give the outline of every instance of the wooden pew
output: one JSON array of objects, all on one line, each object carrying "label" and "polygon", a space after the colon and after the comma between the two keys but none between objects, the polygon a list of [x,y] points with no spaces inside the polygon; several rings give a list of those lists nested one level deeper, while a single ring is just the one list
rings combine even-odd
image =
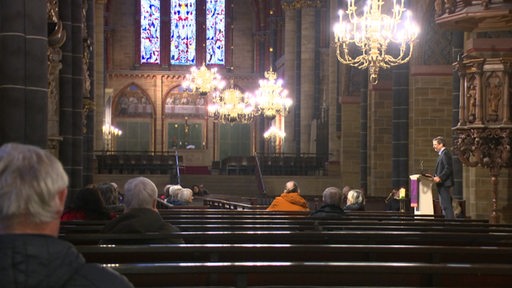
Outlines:
[{"label": "wooden pew", "polygon": [[106,265],[125,275],[136,287],[203,286],[219,285],[233,287],[262,286],[266,285],[298,287],[311,286],[353,286],[358,285],[388,287],[392,286],[423,287],[508,287],[512,280],[512,264],[448,264],[440,263],[436,264],[407,262],[383,262],[312,262],[207,262],[175,263],[135,263]]},{"label": "wooden pew", "polygon": [[250,261],[267,262],[274,261],[279,262],[318,261],[395,262],[450,263],[491,263],[512,264],[512,247],[480,246],[403,245],[371,245],[335,244],[331,245],[315,244],[308,245],[304,244],[212,244],[171,244],[165,245],[80,245],[76,248],[82,253],[88,262],[101,263],[125,263],[136,262],[140,263],[175,262],[199,262],[203,261],[232,262]]},{"label": "wooden pew", "polygon": [[[442,224],[418,223],[420,224],[410,223],[390,222],[380,223],[371,221],[361,222],[352,222],[328,221],[324,222],[308,221],[276,221],[256,222],[248,220],[236,221],[231,220],[225,221],[206,221],[168,221],[184,232],[199,232],[224,231],[228,232],[245,231],[328,231],[378,231],[441,232],[445,231],[452,232],[456,232],[499,233],[512,233],[512,228],[493,225],[484,226],[478,225],[464,225]],[[62,234],[77,233],[88,233],[101,232],[105,224],[81,225],[76,225],[71,223],[67,223],[62,225],[60,230]]]},{"label": "wooden pew", "polygon": [[512,234],[506,233],[447,232],[375,231],[255,231],[236,231],[230,232],[222,231],[202,232],[180,232],[167,235],[163,234],[112,234],[90,233],[72,233],[59,235],[59,237],[76,245],[85,244],[83,245],[98,244],[102,240],[120,240],[128,240],[179,238],[183,239],[187,244],[349,244],[372,245],[434,245],[457,246],[495,246],[512,247]]}]

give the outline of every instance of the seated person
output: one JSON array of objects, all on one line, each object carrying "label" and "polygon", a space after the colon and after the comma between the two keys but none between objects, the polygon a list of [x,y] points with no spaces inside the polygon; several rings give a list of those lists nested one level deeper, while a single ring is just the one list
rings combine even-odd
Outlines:
[{"label": "seated person", "polygon": [[109,183],[105,182],[106,183],[102,183],[97,186],[101,193],[101,195],[105,204],[105,205],[109,211],[115,212],[119,213],[124,211],[124,205],[121,204],[121,194],[119,193],[117,184],[113,182]]},{"label": "seated person", "polygon": [[9,143],[0,147],[0,253],[0,282],[2,287],[23,287],[27,288],[38,287],[106,287],[133,287],[129,281],[119,273],[98,264],[86,263],[82,255],[70,243],[57,239],[59,232],[61,215],[64,209],[67,193],[68,177],[61,164],[54,156],[47,151],[34,146],[21,144]]},{"label": "seated person", "polygon": [[317,218],[337,218],[345,216],[345,211],[341,208],[342,192],[338,188],[334,187],[329,187],[324,190],[322,195],[323,205],[317,210],[312,213],[310,217]]},{"label": "seated person", "polygon": [[193,197],[193,193],[191,189],[187,188],[180,188],[182,189],[177,189],[174,193],[173,191],[174,196],[172,200],[168,203],[174,206],[184,206],[189,205],[192,203]]},{"label": "seated person", "polygon": [[400,205],[399,194],[399,190],[397,189],[393,189],[385,200],[385,210],[388,211],[400,211]]},{"label": "seated person", "polygon": [[347,196],[347,201],[346,205],[343,209],[346,211],[363,211],[365,210],[364,203],[364,198],[363,194],[361,190],[354,189],[350,191],[349,192]]},{"label": "seated person", "polygon": [[178,195],[182,189],[183,189],[181,185],[167,185],[165,189],[165,196],[166,194],[165,202],[169,204],[174,205],[173,202],[177,202]]},{"label": "seated person", "polygon": [[[152,181],[144,177],[136,177],[127,181],[124,187],[124,201],[126,208],[125,212],[106,224],[103,230],[104,233],[132,233],[136,234],[155,233],[170,234],[181,231],[178,228],[163,220],[158,212],[156,208],[158,190]],[[117,241],[109,240],[103,241],[103,243],[122,244],[141,244],[164,243],[183,243],[182,238],[164,237],[165,238],[151,239],[137,238],[138,240],[132,239],[124,241],[116,240]]]},{"label": "seated person", "polygon": [[297,183],[294,181],[290,181],[286,183],[283,193],[280,196],[276,197],[266,210],[269,211],[309,211],[308,203],[300,194],[300,190]]},{"label": "seated person", "polygon": [[73,200],[71,204],[69,209],[65,211],[61,217],[61,221],[84,220],[110,220],[116,217],[116,214],[109,212],[104,203],[102,198],[100,194],[100,190],[92,185],[90,185],[85,187],[78,191]]},{"label": "seated person", "polygon": [[205,188],[203,184],[198,184],[200,185],[193,185],[191,188],[193,192],[194,196],[203,196],[208,195],[208,191]]}]

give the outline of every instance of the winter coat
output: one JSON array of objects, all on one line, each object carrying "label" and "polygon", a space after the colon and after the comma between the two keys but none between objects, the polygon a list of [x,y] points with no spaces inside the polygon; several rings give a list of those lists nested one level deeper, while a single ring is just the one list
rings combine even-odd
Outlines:
[{"label": "winter coat", "polygon": [[0,238],[0,286],[4,288],[19,287],[27,288],[34,287],[40,288],[69,287],[134,287],[131,283],[122,275],[108,268],[102,267],[98,264],[86,263],[81,254],[69,243],[47,235],[25,234],[2,234]]},{"label": "winter coat", "polygon": [[309,211],[308,204],[304,198],[295,192],[286,192],[277,197],[276,197],[270,205],[266,210],[269,211]]},{"label": "winter coat", "polygon": [[[180,231],[177,227],[173,226],[169,223],[165,222],[157,212],[151,209],[145,208],[134,208],[120,215],[106,224],[103,230],[104,233],[110,233],[114,234],[121,233],[132,233],[136,234],[153,233],[171,234]],[[183,239],[178,238],[146,239],[139,239],[139,241],[131,240],[127,240],[126,243],[121,243],[121,241],[103,241],[103,243],[112,243],[114,242],[118,244],[148,244],[183,243]]]},{"label": "winter coat", "polygon": [[340,218],[345,216],[345,212],[344,211],[340,206],[336,205],[322,205],[318,210],[314,211],[311,215],[311,217],[316,218]]}]

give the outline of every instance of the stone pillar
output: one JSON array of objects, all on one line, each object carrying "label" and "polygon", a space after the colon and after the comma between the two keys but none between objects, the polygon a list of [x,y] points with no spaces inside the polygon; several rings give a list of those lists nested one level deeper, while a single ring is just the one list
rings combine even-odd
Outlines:
[{"label": "stone pillar", "polygon": [[360,151],[360,187],[363,188],[368,193],[368,172],[369,168],[368,161],[368,102],[369,92],[368,87],[369,83],[368,78],[368,73],[361,73],[361,93],[360,91],[361,99],[360,104],[361,116],[360,120],[361,124],[360,133],[360,144],[361,142]]},{"label": "stone pillar", "polygon": [[82,25],[82,0],[59,1],[59,11],[67,36],[66,41],[62,47],[63,55],[62,60],[63,66],[60,77],[60,128],[62,139],[62,144],[59,152],[61,161],[70,179],[70,185],[69,189],[72,194],[83,187],[83,162],[82,158],[83,144],[82,116],[84,83],[83,80],[83,48]]},{"label": "stone pillar", "polygon": [[293,103],[286,118],[284,127],[286,134],[283,147],[283,152],[287,153],[291,153],[295,152],[295,127],[296,111],[300,111],[300,102],[296,99],[300,99],[297,94],[298,93],[296,77],[301,74],[296,70],[297,48],[297,38],[299,38],[297,32],[297,10],[284,6],[285,23],[284,34],[284,80],[285,83],[289,92],[289,97],[293,99]]},{"label": "stone pillar", "polygon": [[392,91],[393,95],[392,112],[392,188],[406,187],[409,181],[408,156],[408,143],[409,135],[408,131],[409,121],[409,64],[403,64],[394,68],[392,72]]},{"label": "stone pillar", "polygon": [[300,70],[300,153],[314,153],[316,149],[311,145],[313,138],[317,136],[312,134],[312,124],[314,108],[314,98],[315,60],[315,28],[315,8],[311,7],[303,7],[301,11],[301,27]]},{"label": "stone pillar", "polygon": [[[338,104],[341,98],[341,82],[339,81],[341,72],[340,66],[342,65],[337,59],[335,49],[331,48],[328,59],[327,84],[326,92],[327,96],[328,128],[328,133],[329,161],[340,161],[341,154],[340,151],[344,150],[341,145],[342,141],[339,141],[337,136],[338,132],[336,128],[337,122],[337,117],[341,117],[341,108],[338,116],[337,111]],[[332,26],[337,19],[338,12],[336,8],[336,0],[331,0],[330,3],[329,15],[330,19],[334,19],[334,21],[330,21],[330,26]],[[333,34],[332,31],[329,35],[329,44],[332,40]]]},{"label": "stone pillar", "polygon": [[31,144],[45,148],[47,144],[47,124],[48,86],[48,56],[47,1],[40,0],[24,1],[18,1],[0,0],[0,54],[2,58],[0,62],[0,145],[9,142],[17,142]]},{"label": "stone pillar", "polygon": [[110,103],[112,103],[113,95],[113,89],[105,90],[105,63],[106,65],[105,33],[104,29],[105,25],[105,10],[106,0],[96,0],[94,6],[90,6],[89,9],[94,9],[94,26],[97,27],[94,31],[89,31],[89,35],[94,35],[94,52],[93,56],[95,65],[94,66],[94,70],[90,70],[93,76],[94,84],[93,88],[95,99],[94,121],[96,129],[94,132],[95,137],[94,148],[97,151],[106,149],[101,127],[105,124],[105,117],[106,103],[109,96],[110,96]]}]

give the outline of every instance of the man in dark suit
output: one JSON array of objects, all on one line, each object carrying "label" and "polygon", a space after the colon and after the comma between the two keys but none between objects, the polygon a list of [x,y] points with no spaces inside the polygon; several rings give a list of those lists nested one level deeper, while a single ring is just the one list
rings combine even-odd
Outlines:
[{"label": "man in dark suit", "polygon": [[438,152],[439,156],[437,160],[434,177],[433,178],[434,183],[436,183],[437,190],[439,195],[439,199],[443,214],[446,219],[454,219],[454,214],[452,204],[451,188],[454,184],[453,173],[452,156],[450,152],[446,147],[446,140],[442,137],[437,137],[433,139],[433,147],[436,152]]}]

